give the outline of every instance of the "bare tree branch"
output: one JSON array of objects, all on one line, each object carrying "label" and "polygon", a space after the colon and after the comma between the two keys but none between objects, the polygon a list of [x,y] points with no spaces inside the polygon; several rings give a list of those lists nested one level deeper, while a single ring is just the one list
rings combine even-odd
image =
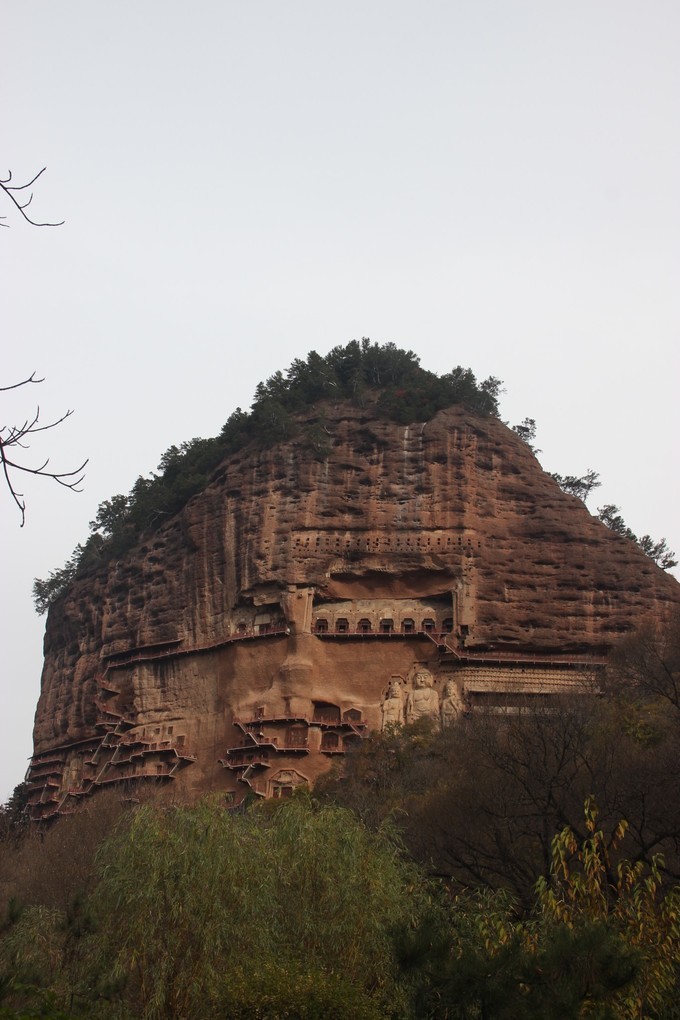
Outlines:
[{"label": "bare tree branch", "polygon": [[35,379],[35,371],[29,377],[13,385],[0,387],[1,392],[7,391],[19,388],[25,385],[32,383],[38,384],[43,382],[45,378],[39,379]]},{"label": "bare tree branch", "polygon": [[[47,167],[43,167],[31,180],[24,184],[19,185],[11,184],[12,174],[10,170],[6,179],[0,179],[0,189],[8,198],[19,212],[23,219],[31,225],[42,227],[61,226],[65,221],[53,222],[36,222],[25,212],[33,198],[33,191],[25,201],[20,201],[14,194],[14,192],[21,192],[31,187],[45,171]],[[0,226],[9,227],[8,223],[0,223]],[[0,216],[1,221],[8,217]]]},{"label": "bare tree branch", "polygon": [[[73,491],[80,492],[87,460],[74,470],[61,472],[49,470],[50,457],[36,467],[20,462],[13,450],[29,448],[31,437],[54,428],[71,416],[73,410],[67,410],[61,417],[44,425],[38,425],[40,412],[38,407],[34,416],[19,426],[11,425],[0,427],[0,461],[6,484],[12,498],[21,513],[21,526],[24,527],[26,506],[23,493],[18,490],[14,476],[14,471],[52,479],[60,485]],[[18,383],[0,388],[1,392],[44,381],[35,377],[35,371],[30,376]]]}]

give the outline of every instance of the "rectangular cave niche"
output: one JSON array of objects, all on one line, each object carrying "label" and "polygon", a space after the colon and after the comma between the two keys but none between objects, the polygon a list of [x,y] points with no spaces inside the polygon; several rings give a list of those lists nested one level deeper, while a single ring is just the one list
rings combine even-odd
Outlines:
[{"label": "rectangular cave niche", "polygon": [[313,722],[318,723],[333,724],[339,724],[341,720],[340,707],[334,704],[320,701],[313,701]]}]

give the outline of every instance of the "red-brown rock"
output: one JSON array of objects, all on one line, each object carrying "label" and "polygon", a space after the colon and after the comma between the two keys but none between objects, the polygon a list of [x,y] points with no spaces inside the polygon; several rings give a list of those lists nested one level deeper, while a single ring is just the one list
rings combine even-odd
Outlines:
[{"label": "red-brown rock", "polygon": [[392,683],[394,711],[405,713],[420,683],[443,701],[449,680],[460,710],[511,703],[513,698],[592,682],[598,659],[647,617],[663,618],[680,600],[680,585],[629,541],[611,532],[543,471],[527,445],[499,421],[453,406],[426,423],[398,426],[344,403],[323,405],[329,448],[323,459],[311,449],[303,428],[294,439],[266,450],[247,447],[223,462],[210,485],[173,518],[123,558],[76,580],[48,614],[45,663],[34,731],[35,753],[29,776],[35,815],[64,810],[103,784],[174,779],[174,791],[186,797],[217,789],[238,798],[248,785],[261,795],[280,795],[318,775],[338,753],[382,723],[384,698]]}]

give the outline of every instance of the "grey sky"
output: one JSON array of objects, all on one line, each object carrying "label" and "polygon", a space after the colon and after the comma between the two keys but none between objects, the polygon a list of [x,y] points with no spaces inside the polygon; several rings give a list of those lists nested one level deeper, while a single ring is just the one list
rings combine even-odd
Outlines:
[{"label": "grey sky", "polygon": [[32,579],[60,566],[86,533],[99,503],[154,469],[167,446],[195,436],[216,434],[237,403],[248,407],[258,381],[314,348],[321,353],[361,335],[415,349],[426,368],[445,372],[458,363],[504,379],[503,418],[536,418],[543,466],[565,474],[598,469],[604,483],[590,504],[618,503],[632,529],[665,537],[680,552],[677,474],[680,181],[680,8],[675,0],[444,2],[322,2],[126,0],[112,5],[75,1],[19,3],[3,17],[0,169],[25,179],[47,163],[32,206],[39,217],[67,220],[61,229],[32,230],[7,212],[12,229],[0,231],[3,266],[4,385],[37,370],[47,382],[4,403],[2,421],[29,415],[38,397],[45,420],[73,406],[77,414],[40,444],[60,469],[90,456],[85,492],[79,497],[44,483],[26,481],[27,523],[23,531],[9,499],[0,499],[4,571],[0,640],[3,648],[0,799],[23,777],[39,685],[43,625],[29,601]]}]

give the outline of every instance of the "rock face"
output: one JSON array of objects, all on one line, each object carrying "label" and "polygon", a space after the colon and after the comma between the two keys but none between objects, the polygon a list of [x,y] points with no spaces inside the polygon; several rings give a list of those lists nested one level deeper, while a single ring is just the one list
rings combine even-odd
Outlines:
[{"label": "rock face", "polygon": [[[399,427],[345,403],[313,408],[295,439],[266,450],[247,447],[223,463],[210,485],[169,522],[122,559],[75,581],[48,615],[42,685],[34,732],[35,751],[28,777],[35,816],[70,810],[78,799],[111,782],[133,786],[143,779],[173,784],[173,793],[188,798],[213,789],[237,802],[249,788],[261,796],[282,796],[317,776],[372,728],[425,715],[444,725],[459,711],[511,710],[518,700],[594,682],[598,664],[613,644],[649,616],[662,617],[680,602],[680,585],[627,540],[613,534],[543,472],[527,445],[500,422],[454,406],[425,423]],[[305,427],[322,421],[328,448],[313,450]]]}]

